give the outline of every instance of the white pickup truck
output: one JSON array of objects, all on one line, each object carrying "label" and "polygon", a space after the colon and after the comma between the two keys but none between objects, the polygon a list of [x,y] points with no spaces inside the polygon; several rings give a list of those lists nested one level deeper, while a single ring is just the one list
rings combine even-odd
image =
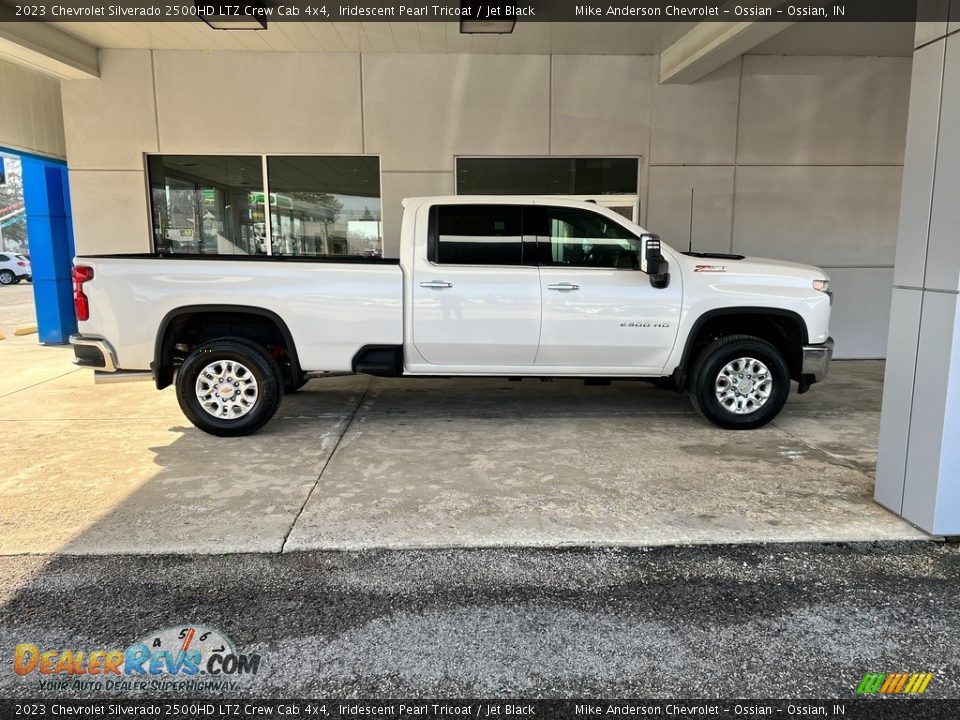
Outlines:
[{"label": "white pickup truck", "polygon": [[679,252],[613,211],[595,204],[546,197],[417,197],[404,201],[399,261],[373,258],[145,255],[80,256],[75,260],[74,291],[79,333],[71,338],[78,365],[95,368],[98,380],[152,376],[159,390],[175,382],[181,409],[198,428],[215,435],[234,436],[255,432],[275,414],[284,394],[297,390],[309,378],[355,372],[383,376],[571,377],[602,385],[613,379],[650,379],[688,393],[703,417],[723,428],[748,429],[767,424],[783,408],[793,379],[801,393],[826,376],[834,343],[827,332],[832,298],[827,274],[814,266],[722,254]]}]

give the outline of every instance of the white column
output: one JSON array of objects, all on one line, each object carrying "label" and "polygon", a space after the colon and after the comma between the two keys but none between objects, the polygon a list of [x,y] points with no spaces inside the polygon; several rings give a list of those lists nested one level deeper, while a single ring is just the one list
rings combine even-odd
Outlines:
[{"label": "white column", "polygon": [[943,10],[942,21],[917,24],[886,371],[884,386],[875,500],[923,529],[934,534],[960,535],[960,21],[960,0],[952,0],[952,16],[945,0],[935,0]]}]

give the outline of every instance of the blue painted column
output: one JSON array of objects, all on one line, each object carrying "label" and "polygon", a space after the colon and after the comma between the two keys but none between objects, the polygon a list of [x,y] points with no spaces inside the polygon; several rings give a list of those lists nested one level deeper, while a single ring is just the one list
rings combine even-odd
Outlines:
[{"label": "blue painted column", "polygon": [[21,156],[24,198],[37,319],[39,342],[47,344],[65,344],[77,326],[73,307],[71,271],[74,247],[66,165],[33,156]]}]

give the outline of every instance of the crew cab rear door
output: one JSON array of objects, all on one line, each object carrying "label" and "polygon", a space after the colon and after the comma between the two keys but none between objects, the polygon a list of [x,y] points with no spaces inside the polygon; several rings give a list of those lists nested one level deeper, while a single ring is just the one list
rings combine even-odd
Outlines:
[{"label": "crew cab rear door", "polygon": [[463,204],[437,204],[430,209],[427,252],[415,258],[412,293],[413,303],[413,345],[425,361],[431,365],[478,369],[532,365],[537,352],[541,313],[539,272],[535,265],[524,265],[522,229],[523,206],[516,204]]},{"label": "crew cab rear door", "polygon": [[634,368],[648,372],[659,371],[666,363],[675,341],[681,309],[682,287],[679,272],[668,287],[659,289],[651,286],[648,275],[637,270],[639,239],[633,232],[606,215],[581,208],[539,205],[536,212],[525,213],[525,234],[536,237],[543,308],[540,345],[535,364],[539,366],[577,367],[587,372],[605,368]]}]

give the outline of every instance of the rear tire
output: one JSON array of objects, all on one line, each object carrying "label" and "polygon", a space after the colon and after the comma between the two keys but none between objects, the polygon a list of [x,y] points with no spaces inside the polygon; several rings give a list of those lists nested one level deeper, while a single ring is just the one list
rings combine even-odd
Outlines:
[{"label": "rear tire", "polygon": [[283,397],[283,375],[278,363],[265,349],[241,339],[218,338],[199,345],[186,357],[177,374],[176,387],[179,404],[186,417],[198,428],[212,435],[227,437],[247,435],[257,431],[273,417]]},{"label": "rear tire", "polygon": [[782,352],[766,340],[746,335],[735,335],[718,339],[703,350],[698,357],[692,372],[690,394],[693,405],[702,416],[717,426],[726,429],[744,430],[758,428],[773,420],[783,407],[789,394],[790,384],[789,370]]},{"label": "rear tire", "polygon": [[2,270],[0,273],[0,285],[11,285],[16,283],[16,277],[12,271],[8,270]]}]

